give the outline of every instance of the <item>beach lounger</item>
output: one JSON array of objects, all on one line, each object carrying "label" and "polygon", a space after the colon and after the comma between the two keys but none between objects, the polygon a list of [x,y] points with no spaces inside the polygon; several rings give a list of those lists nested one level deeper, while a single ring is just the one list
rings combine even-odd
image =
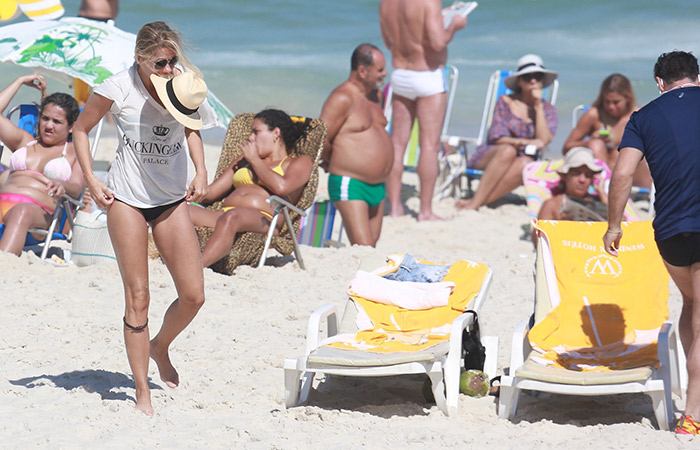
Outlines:
[{"label": "beach lounger", "polygon": [[[445,68],[445,75],[447,91],[447,100],[444,120],[441,132],[441,142],[445,142],[447,138],[459,75],[459,71],[455,66],[448,64]],[[404,156],[404,169],[412,172],[417,169],[420,152],[418,122],[416,118],[414,122]],[[447,161],[444,150],[440,150],[440,172],[434,193],[442,199],[444,187],[450,185],[452,180],[456,175],[456,171],[454,165]],[[384,108],[384,114],[387,119],[387,130],[391,135],[392,121],[392,101],[393,91],[389,82],[386,87],[384,93],[385,97]],[[445,181],[450,179],[450,183]]]},{"label": "beach lounger", "polygon": [[[453,164],[461,168],[451,182],[451,186],[443,186],[442,189],[454,196],[465,197],[465,193],[473,196],[472,181],[481,178],[483,170],[468,168],[469,152],[474,150],[485,141],[492,123],[496,102],[500,96],[510,94],[511,90],[505,86],[505,79],[514,73],[510,70],[497,70],[490,75],[478,137],[443,136],[443,141],[451,148],[456,149],[459,156],[459,163]],[[544,96],[552,105],[556,104],[559,82],[555,79],[551,86],[544,89]]]},{"label": "beach lounger", "polygon": [[[315,373],[360,377],[388,376],[410,374],[428,374],[432,384],[432,391],[438,407],[447,415],[455,415],[458,409],[459,385],[463,331],[474,328],[474,315],[467,310],[479,311],[485,299],[492,277],[490,269],[484,264],[458,260],[449,270],[443,281],[452,281],[456,284],[447,305],[420,310],[413,310],[376,302],[357,296],[349,296],[341,321],[335,304],[327,304],[316,310],[309,318],[305,354],[298,358],[284,360],[285,403],[288,408],[307,401]],[[482,337],[482,342],[486,348],[485,372],[490,378],[495,375],[497,359],[498,339]],[[364,258],[360,268],[367,271],[375,270],[378,275],[393,265],[382,258]],[[321,328],[327,329],[327,337],[322,339]]]},{"label": "beach lounger", "polygon": [[[300,218],[304,215],[304,211],[312,205],[318,184],[318,162],[327,132],[326,125],[319,119],[297,118],[308,121],[307,130],[299,139],[297,147],[301,154],[309,156],[313,162],[313,166],[310,179],[303,191],[299,201],[294,205],[276,196],[271,196],[268,200],[275,212],[267,236],[258,233],[246,232],[238,235],[228,256],[213,264],[212,269],[220,273],[231,274],[237,266],[244,264],[262,266],[265,262],[269,248],[273,248],[282,255],[291,255],[293,251],[300,266],[304,267],[297,239],[299,232]],[[247,141],[251,132],[254,113],[243,113],[235,116],[229,124],[217,168],[217,177],[241,154],[240,143]],[[196,227],[200,245],[204,248],[214,228],[204,227]],[[286,223],[276,237],[274,233],[277,222],[282,217]],[[208,209],[220,210],[224,199],[207,206]]]},{"label": "beach lounger", "polygon": [[329,199],[324,201],[316,201],[305,211],[305,215],[300,220],[298,239],[298,244],[316,247],[341,246],[343,228],[341,220],[337,241],[332,239],[332,235],[334,227],[337,209]]},{"label": "beach lounger", "polygon": [[672,322],[668,320],[669,275],[664,266],[654,240],[651,222],[623,222],[623,237],[617,258],[610,256],[602,249],[601,238],[607,227],[605,222],[539,221],[538,226],[534,327],[519,323],[513,335],[510,366],[507,375],[502,376],[498,412],[500,418],[510,419],[516,414],[520,390],[542,391],[559,394],[592,396],[625,393],[644,393],[650,396],[659,428],[668,431],[673,415],[672,391],[681,397],[678,342]]}]

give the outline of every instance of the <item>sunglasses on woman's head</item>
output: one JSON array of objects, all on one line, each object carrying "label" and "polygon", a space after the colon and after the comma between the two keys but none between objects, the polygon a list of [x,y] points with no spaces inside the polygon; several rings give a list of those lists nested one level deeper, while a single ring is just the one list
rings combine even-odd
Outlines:
[{"label": "sunglasses on woman's head", "polygon": [[530,72],[532,73],[528,73],[521,75],[521,77],[524,81],[528,82],[534,79],[537,81],[542,81],[544,77],[544,73],[540,72]]},{"label": "sunglasses on woman's head", "polygon": [[172,68],[178,62],[178,58],[179,57],[175,56],[169,60],[165,59],[160,59],[156,61],[155,60],[154,67],[156,70],[160,70],[164,68],[166,65],[170,65]]}]

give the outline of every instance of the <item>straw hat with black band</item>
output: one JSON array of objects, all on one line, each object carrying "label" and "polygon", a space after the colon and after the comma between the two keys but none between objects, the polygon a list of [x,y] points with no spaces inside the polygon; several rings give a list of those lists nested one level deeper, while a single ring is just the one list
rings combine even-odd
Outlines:
[{"label": "straw hat with black band", "polygon": [[527,54],[520,58],[517,63],[517,68],[515,72],[504,80],[504,84],[510,89],[514,91],[518,90],[517,82],[517,78],[522,75],[529,73],[543,73],[543,78],[542,82],[544,87],[551,85],[558,76],[557,72],[545,69],[542,59],[540,56],[533,54]]},{"label": "straw hat with black band", "polygon": [[207,94],[207,86],[203,79],[191,71],[187,71],[169,79],[161,77],[156,74],[152,74],[150,78],[163,105],[177,121],[186,127],[193,130],[200,130],[204,125],[198,112],[199,106],[205,101]]}]

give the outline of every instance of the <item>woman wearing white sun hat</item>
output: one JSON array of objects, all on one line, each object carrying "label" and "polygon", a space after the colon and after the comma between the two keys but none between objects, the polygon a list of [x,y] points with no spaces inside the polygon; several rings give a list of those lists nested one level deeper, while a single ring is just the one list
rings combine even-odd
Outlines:
[{"label": "woman wearing white sun hat", "polygon": [[[136,408],[148,415],[153,414],[147,377],[150,355],[157,363],[161,378],[171,389],[179,385],[179,376],[169,359],[168,346],[192,320],[204,302],[203,276],[200,247],[184,201],[201,201],[208,189],[202,141],[198,130],[216,125],[214,113],[205,101],[207,89],[197,70],[185,58],[178,33],[162,21],[143,25],[137,36],[135,51],[135,64],[129,69],[109,78],[96,88],[75,125],[74,136],[76,152],[95,202],[107,212],[109,231],[124,284],[126,305],[123,321],[127,356],[133,372],[136,390]],[[149,305],[147,245],[149,224],[156,245],[173,278],[178,297],[167,310],[160,331],[149,343],[148,316]],[[119,141],[116,158],[109,171],[107,187],[93,175],[87,134],[107,112],[112,114],[118,129]],[[187,161],[188,148],[197,174],[187,187]]]},{"label": "woman wearing white sun hat", "polygon": [[518,60],[516,71],[503,82],[513,92],[499,98],[495,106],[492,123],[485,143],[481,145],[470,159],[469,168],[485,170],[477,190],[472,198],[465,200],[457,200],[455,206],[460,209],[476,209],[485,204],[493,202],[522,184],[522,171],[526,164],[538,158],[542,150],[551,142],[558,124],[556,109],[550,103],[543,99],[543,89],[551,84],[557,77],[557,73],[546,69],[541,58],[533,54],[526,54]]}]

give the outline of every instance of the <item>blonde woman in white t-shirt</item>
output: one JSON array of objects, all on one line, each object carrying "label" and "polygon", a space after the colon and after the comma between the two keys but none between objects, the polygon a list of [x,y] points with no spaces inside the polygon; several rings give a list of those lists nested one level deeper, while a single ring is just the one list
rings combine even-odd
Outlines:
[{"label": "blonde woman in white t-shirt", "polygon": [[[205,101],[206,86],[184,55],[179,35],[163,22],[153,22],[143,26],[136,37],[135,64],[129,69],[111,77],[95,89],[74,127],[74,146],[86,181],[98,206],[107,210],[109,231],[123,281],[126,305],[123,321],[127,355],[134,377],[136,392],[136,408],[148,415],[153,415],[148,378],[149,356],[155,360],[162,380],[171,388],[178,387],[179,377],[169,358],[168,347],[193,319],[204,302],[204,287],[200,249],[188,211],[186,201],[200,201],[208,191],[207,178],[199,129],[215,125],[214,113]],[[149,302],[147,242],[149,225],[161,257],[172,275],[178,298],[168,307],[159,333],[149,342],[148,317]],[[119,146],[105,186],[93,174],[87,134],[107,112],[112,113],[119,135]],[[196,171],[193,181],[187,186],[187,147]]]}]

